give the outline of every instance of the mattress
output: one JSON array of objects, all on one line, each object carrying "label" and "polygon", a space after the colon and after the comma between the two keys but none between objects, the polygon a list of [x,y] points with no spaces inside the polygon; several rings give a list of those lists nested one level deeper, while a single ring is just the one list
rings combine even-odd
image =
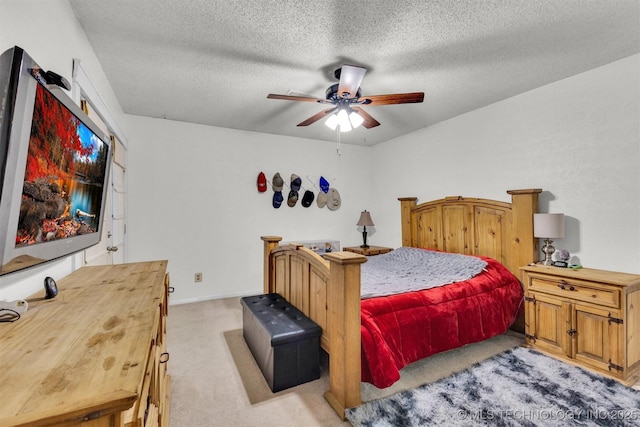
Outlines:
[{"label": "mattress", "polygon": [[522,304],[523,292],[520,282],[507,268],[494,259],[478,256],[487,263],[482,272],[470,279],[433,288],[365,299],[361,301],[362,380],[381,388],[389,387],[400,378],[400,371],[403,367],[428,356],[484,340],[506,332],[515,320]]}]

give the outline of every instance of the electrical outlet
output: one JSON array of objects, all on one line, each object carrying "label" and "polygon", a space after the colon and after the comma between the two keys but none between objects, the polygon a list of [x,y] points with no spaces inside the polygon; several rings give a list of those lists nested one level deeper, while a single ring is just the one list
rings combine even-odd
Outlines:
[{"label": "electrical outlet", "polygon": [[194,279],[196,283],[201,282],[202,282],[202,273],[198,272],[199,273],[195,273],[194,278]]}]

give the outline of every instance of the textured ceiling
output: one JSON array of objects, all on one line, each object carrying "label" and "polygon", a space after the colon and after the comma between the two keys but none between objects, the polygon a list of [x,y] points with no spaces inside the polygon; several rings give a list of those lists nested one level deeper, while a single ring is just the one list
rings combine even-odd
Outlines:
[{"label": "textured ceiling", "polygon": [[326,89],[336,81],[332,73],[344,63],[368,68],[361,87],[364,95],[425,91],[425,103],[363,108],[382,124],[372,129],[360,128],[342,135],[342,143],[372,145],[541,86],[640,52],[640,2],[636,0],[416,0],[412,1],[234,0],[69,0],[125,112],[131,114],[312,139],[335,141],[337,136],[321,122],[300,128],[295,125],[325,108],[319,104],[266,99],[267,93],[324,96]]}]

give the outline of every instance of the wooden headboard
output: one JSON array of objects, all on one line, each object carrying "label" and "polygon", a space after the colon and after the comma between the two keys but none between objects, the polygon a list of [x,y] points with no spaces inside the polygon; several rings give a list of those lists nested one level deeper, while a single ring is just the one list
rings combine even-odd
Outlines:
[{"label": "wooden headboard", "polygon": [[399,198],[401,203],[402,245],[447,251],[448,252],[487,256],[496,259],[506,266],[516,277],[520,277],[519,267],[524,266],[538,259],[538,240],[533,237],[533,215],[538,210],[538,195],[542,189],[508,190],[512,198],[511,203],[479,198],[468,198],[456,196],[428,202],[418,205],[416,197]]}]

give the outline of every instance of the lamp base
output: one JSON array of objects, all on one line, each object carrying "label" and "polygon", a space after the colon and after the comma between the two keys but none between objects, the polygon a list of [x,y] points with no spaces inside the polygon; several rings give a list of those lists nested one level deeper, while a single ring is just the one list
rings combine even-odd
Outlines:
[{"label": "lamp base", "polygon": [[552,266],[553,262],[551,258],[553,253],[555,252],[555,248],[551,245],[552,241],[552,240],[548,239],[544,239],[545,244],[541,249],[542,251],[545,255],[545,259],[538,262],[538,264]]},{"label": "lamp base", "polygon": [[367,235],[366,226],[364,226],[364,231],[362,232],[363,238],[363,244],[359,246],[362,248],[369,248],[369,245],[367,245]]}]

